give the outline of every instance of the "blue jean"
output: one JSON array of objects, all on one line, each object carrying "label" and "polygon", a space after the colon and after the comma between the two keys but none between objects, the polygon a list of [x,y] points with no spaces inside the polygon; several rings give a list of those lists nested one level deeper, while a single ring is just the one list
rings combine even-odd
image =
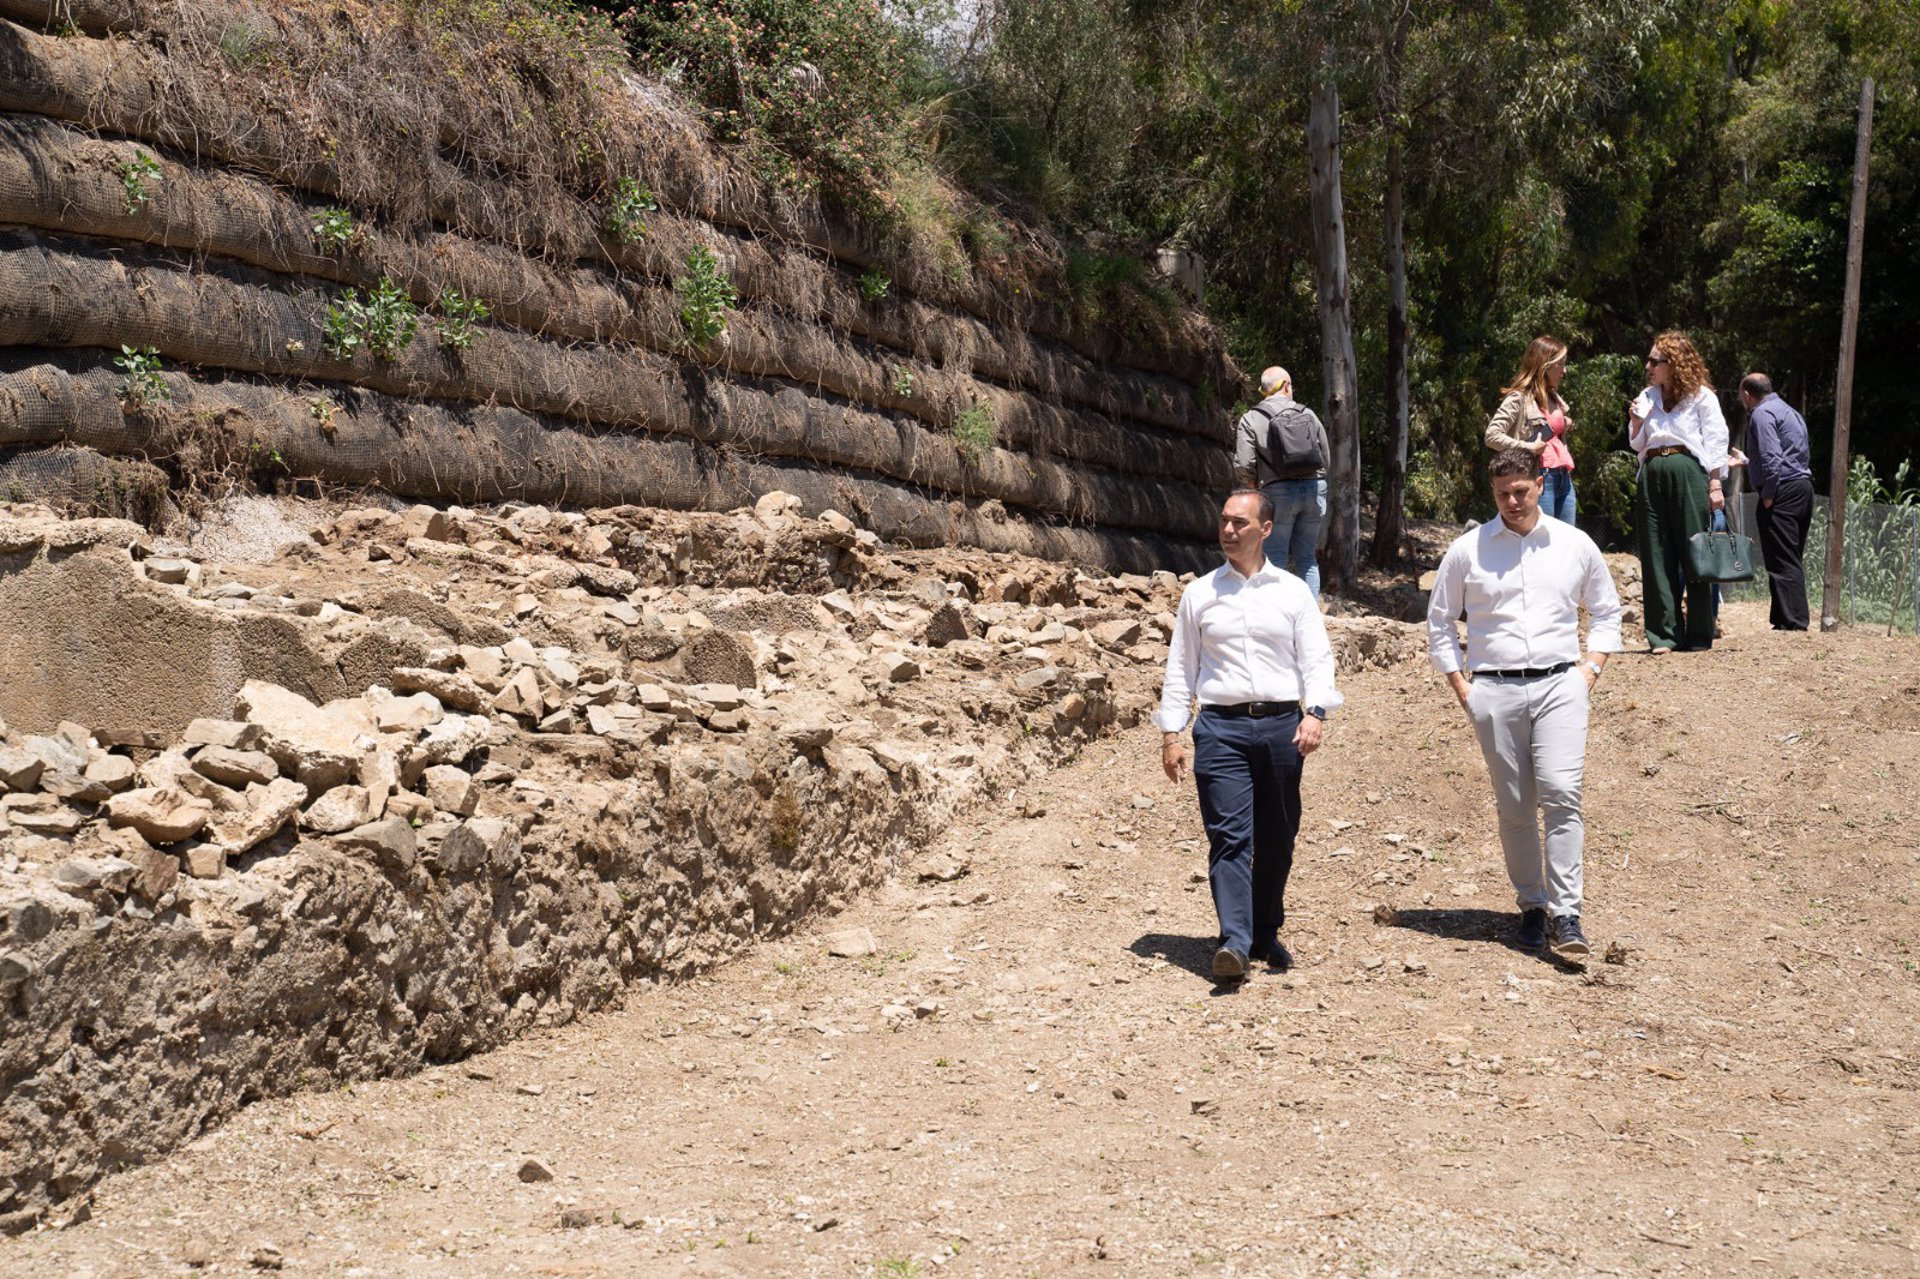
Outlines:
[{"label": "blue jean", "polygon": [[1304,580],[1317,599],[1320,594],[1321,579],[1316,557],[1318,541],[1327,512],[1328,488],[1326,478],[1268,481],[1263,490],[1275,508],[1273,531],[1263,544],[1264,557],[1276,567],[1293,573]]},{"label": "blue jean", "polygon": [[1271,944],[1285,922],[1284,895],[1301,815],[1302,759],[1293,740],[1300,721],[1299,712],[1256,718],[1229,717],[1202,710],[1194,725],[1194,773],[1209,846],[1209,878],[1223,945],[1247,955],[1255,942]]},{"label": "blue jean", "polygon": [[1540,506],[1543,513],[1570,525],[1576,522],[1576,502],[1571,467],[1553,467],[1544,470],[1544,488]]}]

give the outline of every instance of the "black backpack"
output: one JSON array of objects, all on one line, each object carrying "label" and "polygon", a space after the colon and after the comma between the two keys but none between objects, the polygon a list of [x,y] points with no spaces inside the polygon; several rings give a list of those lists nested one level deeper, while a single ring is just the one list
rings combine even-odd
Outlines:
[{"label": "black backpack", "polygon": [[1262,404],[1255,406],[1256,411],[1264,413],[1268,419],[1266,454],[1269,465],[1279,479],[1310,478],[1324,470],[1329,462],[1323,451],[1315,417],[1309,410],[1297,404],[1289,404],[1271,409]]}]

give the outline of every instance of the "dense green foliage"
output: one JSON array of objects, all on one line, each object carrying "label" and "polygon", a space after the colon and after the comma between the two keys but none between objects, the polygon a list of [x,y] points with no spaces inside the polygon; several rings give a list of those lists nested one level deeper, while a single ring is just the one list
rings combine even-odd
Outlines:
[{"label": "dense green foliage", "polygon": [[1622,422],[1649,336],[1669,326],[1692,331],[1737,422],[1731,391],[1747,368],[1764,368],[1810,420],[1823,479],[1832,412],[1856,103],[1864,74],[1879,81],[1854,424],[1854,447],[1889,473],[1909,454],[1918,412],[1899,372],[1920,345],[1920,7],[1907,0],[1605,0],[1559,7],[1500,0],[1413,6],[1405,0],[1251,3],[1240,0],[997,0],[990,6],[868,0],[628,0],[610,5],[642,64],[687,86],[772,177],[926,220],[931,173],[1080,242],[1066,276],[1083,306],[1160,244],[1197,249],[1208,263],[1208,303],[1244,368],[1285,362],[1310,403],[1320,395],[1303,127],[1315,78],[1332,73],[1343,97],[1343,159],[1366,474],[1376,479],[1386,443],[1385,155],[1396,140],[1405,154],[1412,431],[1408,501],[1415,514],[1483,513],[1480,434],[1529,336],[1552,331],[1574,346],[1568,382],[1583,510],[1624,531],[1633,481]]}]

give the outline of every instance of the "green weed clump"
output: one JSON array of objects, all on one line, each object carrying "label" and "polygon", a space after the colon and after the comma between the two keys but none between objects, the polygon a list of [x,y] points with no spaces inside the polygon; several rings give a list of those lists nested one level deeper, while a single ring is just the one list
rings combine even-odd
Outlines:
[{"label": "green weed clump", "polygon": [[161,180],[161,170],[157,160],[153,155],[143,150],[136,149],[134,159],[122,163],[119,172],[123,185],[125,212],[130,215],[136,213],[152,197],[152,186]]},{"label": "green weed clump", "polygon": [[411,299],[389,277],[383,277],[378,286],[362,298],[358,290],[350,289],[339,302],[328,307],[325,320],[324,344],[328,355],[340,360],[350,359],[363,346],[377,358],[391,361],[412,342],[418,331],[419,314]]},{"label": "green weed clump", "polygon": [[619,179],[605,219],[606,232],[614,239],[623,243],[633,242],[643,237],[647,232],[646,213],[657,211],[659,204],[648,186],[629,176],[624,176]]},{"label": "green weed clump", "polygon": [[952,427],[952,433],[959,451],[967,461],[976,463],[983,458],[995,447],[997,440],[997,423],[992,408],[987,404],[976,401],[956,417]]},{"label": "green weed clump", "polygon": [[490,309],[483,300],[466,296],[459,291],[449,288],[441,292],[436,302],[436,330],[439,344],[443,349],[461,351],[468,349],[474,340],[477,326],[490,318]]},{"label": "green weed clump", "polygon": [[686,261],[686,273],[675,280],[675,291],[680,303],[680,317],[688,342],[696,349],[705,349],[726,332],[728,314],[737,303],[737,292],[720,268],[718,259],[711,249],[702,246],[691,250]]},{"label": "green weed clump", "polygon": [[311,228],[320,251],[331,255],[341,253],[350,246],[359,231],[349,210],[337,207],[323,208],[316,216]]},{"label": "green weed clump", "polygon": [[121,345],[121,354],[113,362],[125,375],[118,390],[118,398],[124,406],[134,409],[152,408],[171,399],[171,389],[162,376],[157,348],[151,346],[137,347]]}]

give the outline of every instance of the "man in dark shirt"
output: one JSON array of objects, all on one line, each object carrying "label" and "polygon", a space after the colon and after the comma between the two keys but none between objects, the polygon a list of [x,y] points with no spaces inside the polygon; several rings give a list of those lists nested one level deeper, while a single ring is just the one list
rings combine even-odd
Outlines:
[{"label": "man in dark shirt", "polygon": [[1770,623],[1776,629],[1807,631],[1810,622],[1802,557],[1814,498],[1807,427],[1801,414],[1778,397],[1767,374],[1753,371],[1742,380],[1739,397],[1749,416],[1747,469],[1751,485],[1759,499],[1758,533],[1771,596]]}]

